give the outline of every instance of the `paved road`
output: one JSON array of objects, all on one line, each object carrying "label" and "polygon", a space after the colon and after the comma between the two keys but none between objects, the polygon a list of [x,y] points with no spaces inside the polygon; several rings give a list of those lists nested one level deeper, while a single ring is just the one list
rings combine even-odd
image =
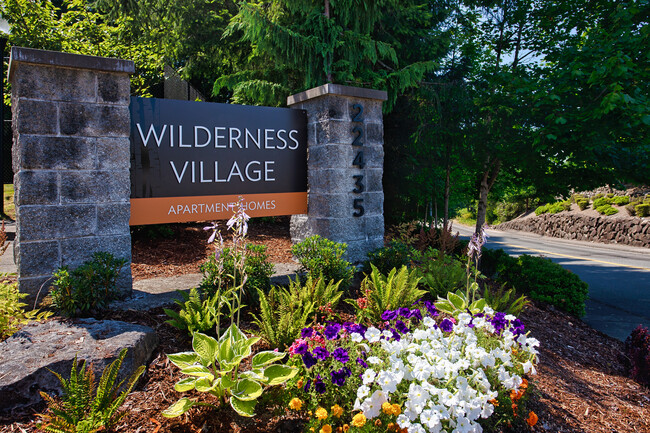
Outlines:
[{"label": "paved road", "polygon": [[[586,316],[582,319],[594,328],[619,340],[624,340],[637,325],[641,324],[650,328],[650,249],[608,244],[603,244],[544,237],[526,232],[505,232],[494,230],[488,230],[487,248],[501,248],[513,256],[525,254],[547,257],[578,275],[581,279],[589,284],[589,298],[586,304]],[[473,232],[473,228],[454,224],[453,231],[460,233],[462,238],[469,238]]]}]

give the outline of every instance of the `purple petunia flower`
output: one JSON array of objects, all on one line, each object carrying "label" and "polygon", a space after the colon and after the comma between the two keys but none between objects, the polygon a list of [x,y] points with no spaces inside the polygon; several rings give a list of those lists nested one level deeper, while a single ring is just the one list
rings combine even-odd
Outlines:
[{"label": "purple petunia flower", "polygon": [[407,333],[410,331],[403,321],[399,320],[397,320],[395,326],[396,330],[403,334]]},{"label": "purple petunia flower", "polygon": [[368,368],[368,364],[361,358],[359,356],[356,360],[357,363],[363,367],[367,369]]},{"label": "purple petunia flower", "polygon": [[422,320],[422,315],[420,310],[418,309],[414,309],[409,311],[409,318],[415,319],[418,321]]},{"label": "purple petunia flower", "polygon": [[308,379],[303,389],[304,392],[308,392],[311,384],[311,379]]},{"label": "purple petunia flower", "polygon": [[357,324],[353,324],[348,327],[350,328],[345,328],[351,333],[360,333],[363,337],[367,328],[365,326]]},{"label": "purple petunia flower", "polygon": [[422,302],[422,303],[431,317],[435,317],[439,315],[439,314],[435,306],[431,301],[426,300]]},{"label": "purple petunia flower", "polygon": [[493,317],[493,318],[489,320],[492,325],[495,329],[495,332],[499,334],[504,330],[507,324],[507,322],[505,318],[506,314],[502,312],[497,312]]},{"label": "purple petunia flower", "polygon": [[314,387],[315,391],[320,394],[322,394],[326,392],[326,387],[324,383],[325,382],[322,382],[320,375],[318,375],[316,381],[315,379]]},{"label": "purple petunia flower", "polygon": [[306,368],[309,369],[314,366],[317,362],[317,359],[309,352],[308,352],[303,355],[302,356],[303,364],[304,362]]},{"label": "purple petunia flower", "polygon": [[397,310],[397,314],[402,317],[405,318],[409,318],[410,310],[406,307],[402,307]]},{"label": "purple petunia flower", "polygon": [[314,331],[313,328],[309,327],[308,327],[301,329],[301,336],[303,339],[312,337]]},{"label": "purple petunia flower", "polygon": [[387,321],[393,320],[397,318],[397,311],[387,310],[382,313],[381,318],[382,320]]},{"label": "purple petunia flower", "polygon": [[453,322],[449,319],[444,319],[440,324],[440,329],[444,332],[451,332],[453,329]]},{"label": "purple petunia flower", "polygon": [[393,338],[397,341],[400,341],[401,337],[399,333],[396,329],[392,328],[390,328],[389,331],[393,334]]},{"label": "purple petunia flower", "polygon": [[323,360],[327,359],[330,355],[329,351],[326,348],[322,347],[317,347],[313,349],[313,353],[316,358],[322,360]]},{"label": "purple petunia flower", "polygon": [[340,362],[344,364],[348,362],[349,358],[348,351],[343,348],[338,348],[332,353],[333,358]]},{"label": "purple petunia flower", "polygon": [[294,351],[294,353],[299,355],[303,355],[308,352],[308,345],[305,343],[303,343],[299,345],[298,346]]},{"label": "purple petunia flower", "polygon": [[525,327],[523,323],[520,319],[516,319],[511,322],[511,332],[516,336],[518,336],[525,333]]},{"label": "purple petunia flower", "polygon": [[333,323],[325,327],[324,334],[327,340],[332,340],[336,338],[337,338],[338,334],[342,328],[340,324],[334,323]]}]

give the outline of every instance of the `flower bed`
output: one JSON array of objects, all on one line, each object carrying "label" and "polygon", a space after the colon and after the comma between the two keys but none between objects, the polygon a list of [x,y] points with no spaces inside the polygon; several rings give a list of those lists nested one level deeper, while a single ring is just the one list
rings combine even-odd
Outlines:
[{"label": "flower bed", "polygon": [[461,312],[456,322],[451,318],[440,319],[434,305],[425,301],[420,308],[386,311],[382,317],[385,321],[378,327],[350,323],[319,325],[303,329],[301,337],[289,349],[291,364],[300,370],[289,386],[288,406],[309,416],[307,431],[350,431],[467,432],[481,432],[483,425],[511,424],[526,414],[528,425],[536,423],[536,414],[523,411],[528,383],[522,376],[534,373],[538,341],[525,335],[523,324],[513,316],[493,312],[488,306],[476,316]]}]

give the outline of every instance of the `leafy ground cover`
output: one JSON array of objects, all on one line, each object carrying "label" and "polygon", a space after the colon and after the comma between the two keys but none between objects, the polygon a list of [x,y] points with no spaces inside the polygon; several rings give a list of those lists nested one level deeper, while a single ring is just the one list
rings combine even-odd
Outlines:
[{"label": "leafy ground cover", "polygon": [[[531,382],[533,391],[529,406],[539,417],[539,422],[528,431],[579,432],[637,432],[650,431],[650,391],[625,376],[622,357],[623,344],[595,331],[577,319],[546,306],[532,304],[520,317],[532,335],[540,341],[538,372]],[[105,313],[105,317],[152,326],[159,335],[161,343],[143,378],[124,405],[128,413],[114,430],[121,432],[286,432],[299,431],[304,424],[296,412],[274,403],[283,399],[281,395],[268,394],[260,404],[257,417],[241,418],[226,406],[216,408],[196,408],[181,417],[170,419],[162,417],[161,412],[180,398],[181,394],[174,391],[173,386],[183,376],[165,355],[191,349],[185,333],[165,323],[168,317],[161,308],[147,311],[113,311]],[[174,227],[175,235],[172,239],[185,239],[183,246],[169,249],[168,239],[161,238],[140,242],[140,256],[134,256],[134,270],[140,266],[148,269],[148,276],[178,272],[181,268],[195,273],[199,265],[193,266],[194,257],[204,250],[206,232],[196,233],[197,227]],[[285,221],[274,225],[277,235],[269,236],[261,224],[251,224],[250,238],[254,241],[262,235],[271,257],[288,257],[288,226]],[[17,413],[0,420],[0,432],[36,432],[34,413]],[[343,320],[352,320],[353,309],[341,302],[339,313]],[[138,262],[138,257],[155,257],[164,250],[164,258],[155,264]],[[255,329],[246,317],[241,326],[245,329]],[[255,351],[270,349],[260,342],[254,347]],[[186,240],[194,237],[198,240],[194,244]]]}]

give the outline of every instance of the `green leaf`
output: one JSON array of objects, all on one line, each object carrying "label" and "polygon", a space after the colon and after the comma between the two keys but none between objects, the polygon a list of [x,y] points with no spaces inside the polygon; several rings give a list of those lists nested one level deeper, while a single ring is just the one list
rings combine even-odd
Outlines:
[{"label": "green leaf", "polygon": [[252,359],[252,369],[263,367],[261,366],[267,365],[280,360],[285,357],[286,353],[282,352],[266,351],[262,351],[257,353]]},{"label": "green leaf", "polygon": [[547,134],[546,137],[547,138],[550,140],[557,140],[557,136],[553,134]]},{"label": "green leaf", "polygon": [[245,401],[254,400],[261,396],[263,391],[261,385],[255,381],[248,379],[240,379],[237,383],[231,392],[235,396],[239,399]]},{"label": "green leaf", "polygon": [[210,380],[214,380],[214,376],[209,369],[201,365],[194,365],[181,369],[182,373],[190,376],[199,377],[206,377],[210,379]]},{"label": "green leaf", "polygon": [[174,389],[178,392],[185,392],[191,390],[195,388],[195,382],[198,380],[192,377],[188,377],[180,380],[174,385]]},{"label": "green leaf", "polygon": [[177,417],[185,413],[195,405],[195,402],[184,397],[180,399],[175,403],[171,406],[162,412],[162,415],[168,418],[172,418]]},{"label": "green leaf", "polygon": [[222,340],[229,339],[234,343],[242,340],[247,338],[245,334],[237,327],[234,322],[226,331],[222,336],[219,341],[221,342]]},{"label": "green leaf", "polygon": [[239,399],[235,396],[231,396],[230,401],[231,406],[239,415],[247,417],[251,417],[255,416],[254,409],[257,402],[256,400],[242,401],[244,400]]},{"label": "green leaf", "polygon": [[294,377],[297,373],[297,369],[284,365],[271,365],[264,370],[264,375],[268,380],[264,382],[268,385],[277,385],[283,383],[288,380]]},{"label": "green leaf", "polygon": [[200,392],[208,392],[214,389],[215,385],[216,385],[213,381],[206,377],[202,377],[202,378],[197,379],[195,385],[196,390]]},{"label": "green leaf", "polygon": [[221,377],[221,387],[224,389],[229,389],[233,387],[236,383],[229,374],[227,374]]},{"label": "green leaf", "polygon": [[194,352],[179,352],[181,353],[171,354],[167,355],[169,360],[178,367],[182,369],[189,366],[193,365],[199,362],[199,356]]},{"label": "green leaf", "polygon": [[447,295],[449,302],[458,310],[464,310],[466,305],[466,301],[461,297],[456,294],[449,292]]},{"label": "green leaf", "polygon": [[231,339],[226,338],[224,339],[220,339],[219,348],[217,355],[217,358],[221,369],[223,370],[226,364],[230,365],[235,354],[234,353],[231,343]]},{"label": "green leaf", "polygon": [[192,344],[194,351],[198,354],[201,359],[201,363],[206,366],[214,362],[219,345],[216,339],[207,335],[197,332],[193,336]]}]

